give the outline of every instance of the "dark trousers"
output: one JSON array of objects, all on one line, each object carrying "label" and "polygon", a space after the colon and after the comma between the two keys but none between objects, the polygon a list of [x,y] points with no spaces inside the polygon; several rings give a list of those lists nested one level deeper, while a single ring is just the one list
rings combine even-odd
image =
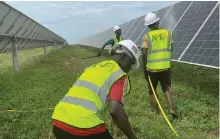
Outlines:
[{"label": "dark trousers", "polygon": [[145,79],[147,80],[148,84],[149,94],[153,94],[153,91],[152,91],[148,77],[149,74],[154,90],[156,91],[156,89],[159,81],[161,85],[161,88],[163,92],[168,91],[171,86],[171,82],[170,69],[167,69],[167,70],[159,72],[151,72],[146,70],[145,73]]},{"label": "dark trousers", "polygon": [[77,136],[69,133],[55,126],[53,126],[53,132],[56,138],[57,139],[113,139],[113,137],[112,137],[107,129],[106,130],[104,133],[90,135],[88,136]]}]

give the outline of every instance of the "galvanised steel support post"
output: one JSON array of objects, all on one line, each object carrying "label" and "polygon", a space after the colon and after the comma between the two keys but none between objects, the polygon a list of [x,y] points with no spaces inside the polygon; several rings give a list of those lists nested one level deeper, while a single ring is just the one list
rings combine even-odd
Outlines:
[{"label": "galvanised steel support post", "polygon": [[46,39],[44,42],[44,56],[46,56]]},{"label": "galvanised steel support post", "polygon": [[53,50],[56,51],[57,49],[56,41],[54,41],[54,45]]},{"label": "galvanised steel support post", "polygon": [[13,64],[14,72],[17,72],[15,73],[19,72],[18,64],[17,55],[16,41],[16,38],[13,34],[13,37],[11,41],[12,43],[12,56]]}]

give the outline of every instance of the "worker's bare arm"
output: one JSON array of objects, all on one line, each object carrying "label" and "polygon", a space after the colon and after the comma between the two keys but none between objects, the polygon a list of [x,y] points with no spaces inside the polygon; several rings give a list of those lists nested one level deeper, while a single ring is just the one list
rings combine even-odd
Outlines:
[{"label": "worker's bare arm", "polygon": [[143,71],[146,71],[147,58],[147,54],[148,48],[142,48],[142,61]]},{"label": "worker's bare arm", "polygon": [[146,70],[147,58],[148,44],[147,40],[144,35],[142,42],[142,63],[144,73]]},{"label": "worker's bare arm", "polygon": [[100,51],[101,53],[107,44],[106,42],[102,47]]},{"label": "worker's bare arm", "polygon": [[107,44],[106,42],[102,47],[100,51],[98,52],[97,56],[101,56],[101,54],[103,50]]},{"label": "worker's bare arm", "polygon": [[121,102],[116,100],[110,100],[109,105],[109,110],[111,115],[114,122],[120,130],[124,132],[126,134],[129,139],[137,139],[137,138],[134,134],[131,127],[126,113]]}]

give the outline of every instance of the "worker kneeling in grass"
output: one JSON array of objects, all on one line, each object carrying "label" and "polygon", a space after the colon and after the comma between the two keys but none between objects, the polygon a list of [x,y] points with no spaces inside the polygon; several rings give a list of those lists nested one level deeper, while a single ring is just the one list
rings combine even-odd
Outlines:
[{"label": "worker kneeling in grass", "polygon": [[131,127],[126,113],[123,107],[123,98],[130,90],[130,84],[128,76],[128,72],[132,69],[136,69],[140,67],[139,58],[140,53],[135,43],[130,40],[123,40],[116,44],[114,49],[115,53],[111,56],[112,60],[104,61],[93,65],[85,69],[85,70],[70,89],[68,93],[64,96],[56,106],[54,112],[52,116],[53,122],[53,132],[57,139],[113,139],[109,132],[104,123],[103,112],[107,105],[109,105],[109,111],[115,124],[117,125],[119,129],[125,133],[129,139],[137,139]]},{"label": "worker kneeling in grass", "polygon": [[158,82],[158,80],[161,84],[162,89],[166,96],[169,108],[169,113],[175,118],[177,118],[175,107],[173,102],[173,98],[171,88],[170,64],[171,53],[173,48],[172,45],[172,34],[169,30],[159,28],[159,20],[154,13],[149,13],[145,18],[145,25],[147,25],[151,31],[144,35],[142,45],[142,51],[143,49],[142,56],[143,69],[145,76],[145,77],[148,82],[149,96],[151,104],[156,111],[159,112],[158,106],[155,98],[153,94],[153,90],[151,89],[150,82],[148,78],[148,76],[150,77],[153,87],[154,90],[156,90]]}]

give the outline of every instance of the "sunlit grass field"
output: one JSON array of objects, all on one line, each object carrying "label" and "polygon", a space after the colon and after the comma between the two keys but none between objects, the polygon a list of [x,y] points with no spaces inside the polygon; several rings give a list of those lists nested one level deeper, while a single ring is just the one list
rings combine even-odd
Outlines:
[{"label": "sunlit grass field", "polygon": [[[82,57],[92,56],[97,54],[97,49],[90,50],[75,46],[69,47],[61,48],[54,52],[52,48],[48,48],[48,52],[46,56],[43,55],[43,48],[39,48],[30,50],[19,51],[18,56],[20,73],[13,73],[11,53],[0,54],[0,116],[0,139],[52,139],[54,138],[51,132],[52,127],[51,118],[53,108],[58,102],[67,92],[79,75],[83,72],[84,68],[90,65],[111,58],[107,56],[82,60]],[[136,70],[129,73],[132,85],[132,89],[129,95],[125,99],[125,108],[134,131],[139,139],[173,139],[177,138],[184,139],[217,139],[219,135],[219,74],[218,70],[185,64],[177,63],[172,63],[172,86],[174,94],[174,100],[178,109],[179,119],[173,121],[169,115],[167,116],[171,121],[174,128],[180,136],[175,138],[175,135],[169,127],[162,115],[157,115],[151,111],[149,102],[146,82],[141,69]],[[111,134],[117,139],[125,139],[124,134],[113,124],[108,124]],[[160,91],[160,85],[157,89],[160,102],[167,115],[167,107],[164,94]],[[19,110],[17,111],[5,111],[7,110]]]}]

